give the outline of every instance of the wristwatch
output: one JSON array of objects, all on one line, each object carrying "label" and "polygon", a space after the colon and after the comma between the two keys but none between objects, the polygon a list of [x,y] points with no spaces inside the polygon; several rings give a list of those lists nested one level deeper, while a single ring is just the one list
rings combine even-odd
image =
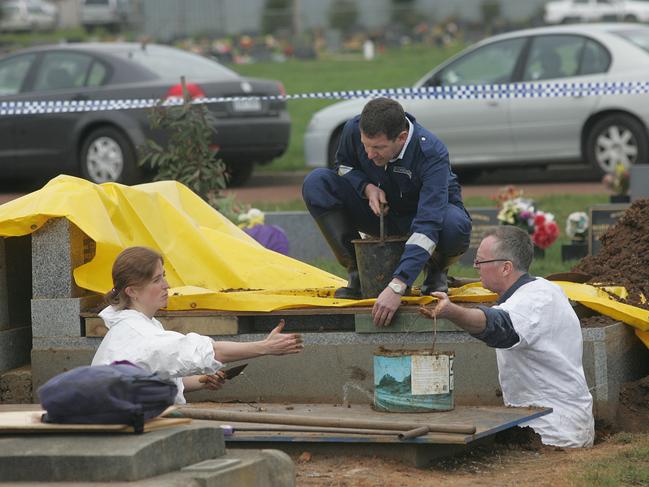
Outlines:
[{"label": "wristwatch", "polygon": [[397,294],[402,295],[402,297],[405,293],[407,287],[406,284],[395,282],[393,281],[388,284],[389,288]]}]

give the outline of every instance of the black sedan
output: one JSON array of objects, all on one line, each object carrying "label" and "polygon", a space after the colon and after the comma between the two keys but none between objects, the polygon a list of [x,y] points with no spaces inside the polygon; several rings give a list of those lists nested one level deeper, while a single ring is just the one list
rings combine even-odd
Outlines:
[{"label": "black sedan", "polygon": [[[189,93],[194,97],[252,97],[284,94],[283,86],[277,81],[245,78],[212,60],[171,47],[151,44],[123,43],[81,43],[41,47],[18,51],[0,59],[0,102],[17,101],[55,101],[161,99],[180,95],[180,77],[185,76]],[[164,142],[164,135],[150,129],[147,109],[124,109],[120,110],[10,115],[0,115],[0,177],[47,177],[62,173],[77,174],[96,183],[114,181],[130,184],[141,181],[146,174],[138,164],[138,149],[148,139]],[[209,108],[215,120],[214,145],[230,170],[230,185],[241,185],[251,175],[255,163],[267,163],[286,152],[291,124],[285,101],[247,98],[209,104]]]}]

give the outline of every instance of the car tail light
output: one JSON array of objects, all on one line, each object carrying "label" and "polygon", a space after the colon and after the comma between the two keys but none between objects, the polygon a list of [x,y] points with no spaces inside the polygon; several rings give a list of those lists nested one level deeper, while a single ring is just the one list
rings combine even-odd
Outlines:
[{"label": "car tail light", "polygon": [[[204,92],[200,86],[196,84],[192,83],[187,83],[186,86],[187,91],[191,99],[202,98],[206,96]],[[183,98],[183,93],[182,84],[178,84],[173,86],[167,91],[166,98]]]},{"label": "car tail light", "polygon": [[286,95],[286,91],[284,86],[281,82],[277,82],[278,87],[280,92],[280,96],[284,96]]}]

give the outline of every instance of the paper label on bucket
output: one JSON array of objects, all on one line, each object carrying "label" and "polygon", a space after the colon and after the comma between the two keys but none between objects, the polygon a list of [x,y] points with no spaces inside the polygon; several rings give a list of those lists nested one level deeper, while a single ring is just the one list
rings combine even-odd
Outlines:
[{"label": "paper label on bucket", "polygon": [[411,395],[424,395],[447,394],[450,392],[450,363],[448,355],[434,355],[430,356],[424,355],[413,355],[411,358]]}]

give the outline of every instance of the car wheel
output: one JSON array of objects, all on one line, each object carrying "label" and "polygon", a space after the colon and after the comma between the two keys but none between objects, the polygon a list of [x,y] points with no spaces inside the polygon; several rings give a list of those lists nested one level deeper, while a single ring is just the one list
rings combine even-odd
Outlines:
[{"label": "car wheel", "polygon": [[228,187],[239,187],[245,184],[250,178],[254,170],[255,161],[234,161],[226,162],[227,169],[229,176],[228,182],[227,183]]},{"label": "car wheel", "polygon": [[335,158],[336,154],[341,138],[342,130],[342,126],[334,131],[330,140],[328,148],[328,155],[327,166],[330,168],[334,168],[335,162]]},{"label": "car wheel", "polygon": [[80,168],[82,177],[94,183],[117,182],[125,184],[133,184],[139,182],[142,173],[137,164],[135,151],[131,142],[123,133],[112,127],[102,127],[91,132],[84,140],[80,155]]},{"label": "car wheel", "polygon": [[627,22],[633,23],[638,22],[638,18],[634,15],[630,14],[624,17],[624,21]]},{"label": "car wheel", "polygon": [[640,161],[646,161],[649,151],[646,128],[635,119],[627,115],[619,114],[607,116],[598,121],[591,129],[586,142],[586,153],[587,161],[602,175],[613,172],[618,163],[622,163],[627,168]]}]

